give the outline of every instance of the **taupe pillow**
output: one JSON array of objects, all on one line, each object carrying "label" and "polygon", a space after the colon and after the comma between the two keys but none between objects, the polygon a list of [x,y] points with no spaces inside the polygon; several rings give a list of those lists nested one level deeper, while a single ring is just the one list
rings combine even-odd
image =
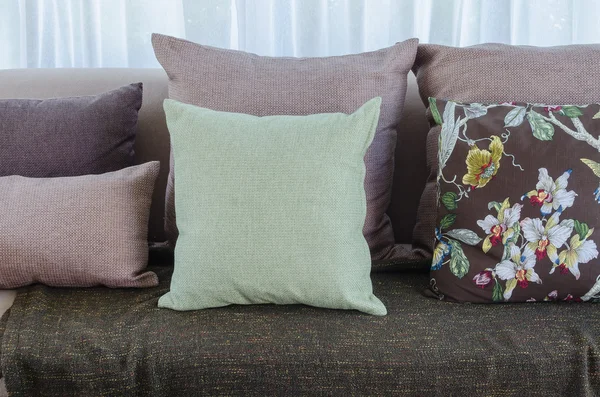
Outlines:
[{"label": "taupe pillow", "polygon": [[151,162],[118,171],[97,175],[40,179],[17,176],[0,177],[0,265],[0,289],[11,289],[35,283],[42,283],[52,286],[85,287],[101,285],[112,287],[149,287],[157,285],[158,280],[154,272],[144,271],[148,258],[147,229],[152,194],[159,169],[159,162]]},{"label": "taupe pillow", "polygon": [[[377,96],[382,97],[381,116],[374,140],[365,157],[366,169],[365,187],[367,198],[367,216],[363,230],[373,260],[391,260],[411,257],[410,253],[395,243],[391,222],[385,212],[390,204],[396,140],[396,129],[402,113],[407,85],[407,75],[413,63],[418,40],[412,39],[382,50],[354,55],[323,58],[272,58],[236,51],[213,48],[155,33],[152,39],[156,56],[169,77],[169,97],[178,101],[215,110],[263,116],[270,115],[304,115],[335,112],[352,113],[368,100]],[[178,233],[175,220],[173,165],[172,160],[167,190],[165,227],[169,239],[174,244]]]},{"label": "taupe pillow", "polygon": [[[429,97],[469,103],[517,102],[559,104],[600,103],[600,45],[576,45],[549,47],[515,46],[500,44],[486,44],[460,48],[429,44],[419,45],[413,70],[417,78],[420,96],[427,107]],[[436,219],[436,185],[437,170],[433,169],[425,188],[420,204],[413,236],[413,247],[431,253],[434,245],[433,235]],[[437,153],[437,142],[430,136],[428,143],[428,158],[435,157]]]}]

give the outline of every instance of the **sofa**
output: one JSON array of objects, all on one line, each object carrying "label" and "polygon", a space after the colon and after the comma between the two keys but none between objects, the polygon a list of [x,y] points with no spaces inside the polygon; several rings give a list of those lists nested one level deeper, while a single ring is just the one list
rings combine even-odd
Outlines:
[{"label": "sofa", "polygon": [[[135,147],[137,163],[157,159],[162,165],[153,200],[150,223],[150,267],[159,277],[159,287],[135,290],[95,288],[81,289],[55,288],[38,285],[0,292],[2,380],[11,396],[117,395],[121,396],[282,395],[529,396],[593,396],[600,393],[600,317],[594,305],[541,304],[529,305],[485,305],[448,303],[427,296],[429,263],[424,261],[372,273],[374,291],[389,309],[386,317],[369,316],[350,311],[328,310],[299,305],[281,306],[271,305],[237,306],[189,312],[176,312],[157,308],[157,299],[168,290],[173,264],[172,252],[163,245],[164,195],[169,163],[169,138],[161,103],[167,96],[167,77],[161,69],[0,70],[0,98],[38,98],[95,94],[132,82],[143,81],[144,95]],[[415,149],[411,158],[397,156],[392,203],[388,211],[399,243],[410,245],[420,195],[405,195],[401,187],[408,184],[422,191],[426,181],[426,139],[429,127],[414,77],[411,73],[397,147],[409,145]]]}]

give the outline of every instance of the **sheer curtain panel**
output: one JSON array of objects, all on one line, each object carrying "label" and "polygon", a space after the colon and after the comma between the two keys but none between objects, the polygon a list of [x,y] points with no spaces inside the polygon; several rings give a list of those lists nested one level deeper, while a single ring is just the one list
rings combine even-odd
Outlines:
[{"label": "sheer curtain panel", "polygon": [[461,46],[490,42],[547,46],[547,45],[600,42],[600,0],[0,0],[0,68],[53,67],[158,67],[150,43],[150,33],[157,32],[184,38],[204,44],[274,56],[321,56],[346,54],[377,49],[411,37],[418,37],[422,42]]}]

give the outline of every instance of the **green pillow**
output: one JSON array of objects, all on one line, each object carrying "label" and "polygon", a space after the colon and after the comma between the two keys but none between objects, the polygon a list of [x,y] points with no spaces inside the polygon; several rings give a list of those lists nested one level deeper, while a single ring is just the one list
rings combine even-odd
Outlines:
[{"label": "green pillow", "polygon": [[220,307],[232,304],[305,304],[324,308],[353,309],[376,315],[386,315],[385,306],[372,293],[370,252],[362,232],[366,214],[364,155],[375,135],[381,100],[375,97],[351,115],[338,113],[303,116],[256,116],[215,111],[166,99],[164,105],[173,148],[175,181],[175,207],[180,234],[175,249],[175,267],[169,292],[160,298],[159,307],[186,310]]}]

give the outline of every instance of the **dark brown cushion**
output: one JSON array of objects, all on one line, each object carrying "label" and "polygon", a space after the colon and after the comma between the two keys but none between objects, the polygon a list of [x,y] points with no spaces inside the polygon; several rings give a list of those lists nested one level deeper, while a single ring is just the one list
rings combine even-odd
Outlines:
[{"label": "dark brown cushion", "polygon": [[[600,103],[600,45],[576,45],[549,47],[515,46],[500,44],[485,44],[460,48],[429,44],[419,45],[413,70],[417,78],[421,97],[427,106],[429,97],[451,100],[467,103],[481,102],[488,103],[511,101],[531,103],[570,104]],[[435,227],[435,185],[432,181],[433,174],[427,184],[420,204],[413,236],[413,245],[415,249],[431,253],[433,248],[432,234]]]},{"label": "dark brown cushion", "polygon": [[[350,114],[371,98],[378,96],[382,97],[381,113],[375,138],[365,157],[366,169],[365,187],[367,198],[367,215],[363,233],[369,245],[373,260],[400,261],[414,258],[410,251],[395,243],[391,222],[386,212],[391,198],[397,128],[402,113],[407,85],[407,74],[412,66],[418,41],[411,39],[382,50],[360,54],[325,58],[270,58],[237,51],[214,48],[167,36],[153,34],[153,44],[157,58],[169,76],[169,97],[178,101],[215,110],[256,115],[301,115],[342,112]],[[175,217],[173,163],[171,157],[171,170],[167,187],[165,228],[170,241],[174,243],[178,234]]]},{"label": "dark brown cushion", "polygon": [[142,103],[142,83],[136,83],[100,95],[39,100],[35,99],[0,99],[0,176],[17,175],[36,178],[86,175],[113,171],[133,165],[134,155],[133,149],[139,110]]},{"label": "dark brown cushion", "polygon": [[576,106],[551,106],[539,104],[467,104],[430,100],[430,113],[432,122],[430,156],[431,172],[438,174],[437,183],[437,230],[430,238],[436,241],[431,274],[433,291],[441,298],[463,302],[521,302],[566,300],[595,301],[600,298],[600,264],[598,248],[600,221],[600,105]]}]

